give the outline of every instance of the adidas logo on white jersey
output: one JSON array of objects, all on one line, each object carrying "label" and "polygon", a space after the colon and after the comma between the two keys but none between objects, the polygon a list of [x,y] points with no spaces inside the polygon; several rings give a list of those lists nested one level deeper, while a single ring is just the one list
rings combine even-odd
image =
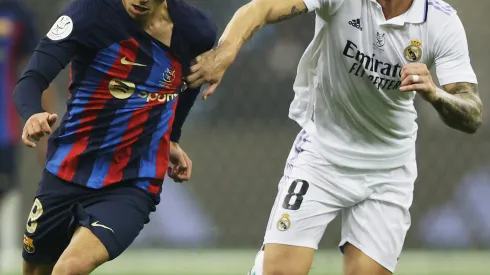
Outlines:
[{"label": "adidas logo on white jersey", "polygon": [[360,19],[354,19],[350,21],[349,20],[349,25],[350,25],[362,31],[362,28]]}]

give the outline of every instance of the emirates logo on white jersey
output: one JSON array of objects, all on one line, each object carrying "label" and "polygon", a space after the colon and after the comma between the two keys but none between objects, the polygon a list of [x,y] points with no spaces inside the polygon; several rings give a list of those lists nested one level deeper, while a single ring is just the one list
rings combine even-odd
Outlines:
[{"label": "emirates logo on white jersey", "polygon": [[398,89],[401,84],[400,78],[401,74],[402,66],[401,64],[391,64],[383,61],[377,58],[376,54],[369,55],[361,51],[357,45],[353,41],[348,40],[343,51],[343,55],[348,58],[354,60],[354,62],[349,70],[349,73],[361,78],[367,78],[377,89],[392,90]]}]

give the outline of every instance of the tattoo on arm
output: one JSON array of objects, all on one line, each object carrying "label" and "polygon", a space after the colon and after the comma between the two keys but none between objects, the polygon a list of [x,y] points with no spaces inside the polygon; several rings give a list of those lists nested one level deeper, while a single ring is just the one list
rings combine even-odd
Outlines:
[{"label": "tattoo on arm", "polygon": [[275,23],[283,21],[291,18],[301,14],[306,14],[308,11],[307,7],[302,10],[299,9],[295,6],[293,6],[290,11],[290,13],[279,16],[274,22],[272,22],[270,23]]},{"label": "tattoo on arm", "polygon": [[440,115],[445,124],[453,128],[469,133],[474,133],[478,129],[482,122],[482,103],[479,97],[477,85],[469,83],[457,83],[449,89],[445,91],[448,93],[443,93],[436,99],[431,102]]}]

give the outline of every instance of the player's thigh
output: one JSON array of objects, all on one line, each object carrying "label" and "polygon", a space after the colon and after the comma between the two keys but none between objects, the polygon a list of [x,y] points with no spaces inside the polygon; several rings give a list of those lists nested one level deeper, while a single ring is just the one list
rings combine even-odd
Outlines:
[{"label": "player's thigh", "polygon": [[307,275],[311,267],[313,260],[315,251],[313,248],[270,243],[265,245],[264,252],[264,258],[263,275]]},{"label": "player's thigh", "polygon": [[80,226],[78,226],[75,230],[70,243],[61,256],[55,266],[52,274],[55,275],[78,274],[89,274],[99,266],[109,260],[109,254],[103,243],[94,235],[90,229]]},{"label": "player's thigh", "polygon": [[390,274],[394,271],[401,253],[406,234],[410,226],[410,215],[408,209],[400,205],[395,204],[373,199],[368,199],[352,207],[342,211],[342,239],[340,245],[341,249],[344,249],[346,270],[346,274],[350,275],[365,274],[369,270],[373,274],[377,275]]},{"label": "player's thigh", "polygon": [[294,177],[284,176],[280,182],[277,196],[269,218],[264,240],[264,244],[270,243],[312,248],[317,250],[318,244],[322,237],[327,226],[337,215],[341,208],[332,201],[336,200],[327,192],[317,184],[299,175],[299,177]]},{"label": "player's thigh", "polygon": [[278,185],[278,192],[269,219],[263,244],[273,243],[317,249],[318,243],[322,237],[327,226],[336,216],[340,210],[348,204],[348,200],[343,199],[350,196],[335,186],[325,175],[332,172],[333,166],[328,164],[316,151],[306,132],[302,130],[298,135],[293,145],[286,163],[283,176]]},{"label": "player's thigh", "polygon": [[[284,176],[279,185],[278,193],[268,223],[264,239],[264,243],[265,247],[263,265],[264,274],[307,274],[310,268],[313,259],[314,251],[318,248],[318,244],[322,237],[327,226],[337,215],[341,208],[339,206],[327,191],[311,181],[299,178]],[[253,269],[261,269],[257,267]]]},{"label": "player's thigh", "polygon": [[[254,264],[248,275],[280,274],[308,274],[312,264],[315,250],[311,248],[284,245],[280,244],[270,244],[266,245],[263,245],[255,257]],[[265,251],[267,247],[267,256],[265,259]],[[267,263],[264,269],[265,260]]]},{"label": "player's thigh", "polygon": [[43,264],[34,264],[24,261],[23,264],[23,275],[51,275],[53,270],[54,265],[52,264],[45,265]]},{"label": "player's thigh", "polygon": [[384,267],[362,251],[360,249],[349,243],[343,244],[344,257],[344,261],[343,265],[344,271],[344,275],[389,275],[393,273]]},{"label": "player's thigh", "polygon": [[98,238],[105,248],[109,256],[108,260],[114,259],[130,246],[143,228],[145,224],[149,222],[149,216],[151,212],[155,211],[155,202],[150,195],[136,187],[129,186],[115,187],[109,189],[94,192],[94,200],[86,203],[82,203],[77,206],[75,215],[77,224],[90,230],[94,236]]},{"label": "player's thigh", "polygon": [[58,178],[44,171],[42,179],[28,217],[27,219],[23,241],[23,257],[26,262],[34,266],[41,265],[53,265],[58,259],[69,243],[71,235],[69,228],[70,222],[73,216],[70,207],[76,200],[78,192],[76,187],[62,181]]}]

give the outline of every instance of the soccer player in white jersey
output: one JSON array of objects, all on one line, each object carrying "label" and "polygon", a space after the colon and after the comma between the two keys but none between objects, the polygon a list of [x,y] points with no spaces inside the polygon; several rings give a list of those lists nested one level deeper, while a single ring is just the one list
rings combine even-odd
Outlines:
[{"label": "soccer player in white jersey", "polygon": [[[212,94],[242,45],[258,30],[266,24],[277,22],[308,12],[316,12],[315,36],[300,61],[294,86],[295,96],[290,109],[289,117],[298,122],[303,129],[297,137],[289,156],[264,239],[265,251],[258,254],[252,274],[307,275],[318,244],[327,226],[339,213],[342,217],[342,230],[340,247],[344,254],[345,275],[382,275],[394,272],[410,222],[409,208],[412,202],[414,183],[418,173],[415,160],[416,120],[417,115],[413,102],[417,93],[434,106],[447,126],[472,134],[479,128],[482,118],[482,104],[477,93],[477,80],[470,63],[466,35],[462,24],[454,9],[440,0],[254,0],[237,11],[224,33],[217,48],[198,57],[187,80],[191,86],[211,84],[202,97]],[[428,71],[434,65],[441,88],[435,85]]]}]

